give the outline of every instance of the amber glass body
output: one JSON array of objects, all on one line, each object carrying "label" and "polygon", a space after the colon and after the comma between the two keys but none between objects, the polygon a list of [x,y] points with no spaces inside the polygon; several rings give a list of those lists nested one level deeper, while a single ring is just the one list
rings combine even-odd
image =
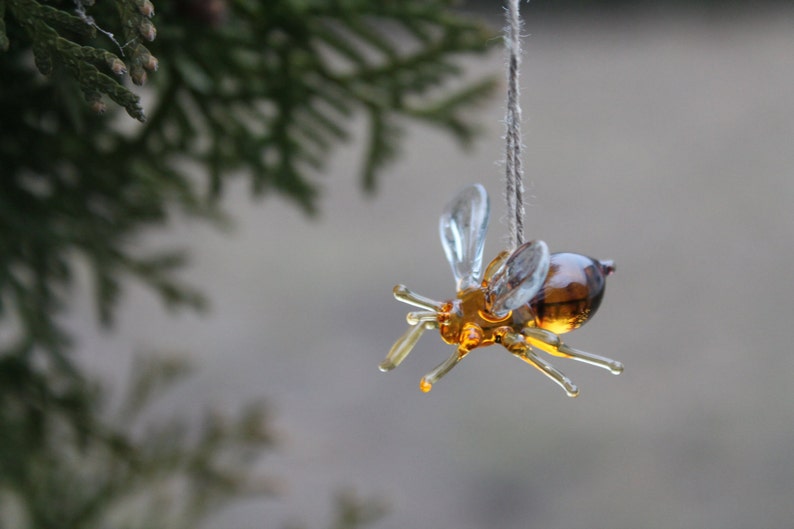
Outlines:
[{"label": "amber glass body", "polygon": [[535,318],[536,326],[557,334],[566,333],[583,325],[597,310],[602,300],[606,282],[605,277],[612,271],[612,267],[584,255],[573,253],[553,253],[551,257],[551,262],[548,275],[542,287],[529,303]]},{"label": "amber glass body", "polygon": [[[563,334],[581,326],[594,315],[601,302],[605,287],[605,276],[610,272],[611,268],[589,257],[573,253],[556,253],[551,255],[551,262],[548,275],[542,287],[528,304],[501,317],[489,312],[490,303],[487,285],[490,274],[486,272],[483,287],[474,287],[458,292],[457,299],[446,302],[438,316],[440,334],[445,342],[459,345],[462,351],[497,343],[505,331],[521,332],[525,327],[539,327],[557,334]],[[497,257],[487,270],[495,269],[495,264],[506,259],[506,253]]]}]

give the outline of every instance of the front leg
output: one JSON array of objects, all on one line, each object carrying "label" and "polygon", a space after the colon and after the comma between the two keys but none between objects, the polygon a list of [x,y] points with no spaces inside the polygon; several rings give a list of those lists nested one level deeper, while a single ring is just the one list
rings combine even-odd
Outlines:
[{"label": "front leg", "polygon": [[430,299],[411,291],[404,285],[398,284],[393,289],[393,294],[396,299],[402,302],[433,312],[440,312],[442,309],[443,303]]},{"label": "front leg", "polygon": [[380,371],[385,372],[389,371],[397,367],[408,355],[412,350],[426,329],[425,324],[411,325],[408,329],[394,344],[384,360],[380,363],[379,367]]},{"label": "front leg", "polygon": [[425,375],[421,380],[419,386],[422,392],[429,392],[435,383],[453,368],[463,357],[456,350],[452,355],[439,365],[432,371]]},{"label": "front leg", "polygon": [[483,331],[479,326],[473,323],[468,323],[463,326],[459,336],[457,349],[450,357],[440,364],[432,371],[423,377],[420,383],[420,389],[424,392],[428,392],[432,389],[433,385],[454,367],[463,358],[473,349],[477,347],[482,343],[483,337]]}]

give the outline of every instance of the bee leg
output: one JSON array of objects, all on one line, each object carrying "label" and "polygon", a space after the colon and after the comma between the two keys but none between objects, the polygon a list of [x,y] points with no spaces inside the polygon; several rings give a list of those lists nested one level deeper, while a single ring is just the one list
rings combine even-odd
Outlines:
[{"label": "bee leg", "polygon": [[518,357],[538,369],[564,389],[568,397],[577,397],[579,393],[578,387],[565,375],[555,367],[536,355],[530,348],[524,353]]},{"label": "bee leg", "polygon": [[405,285],[396,285],[393,290],[394,297],[400,301],[433,312],[439,312],[442,310],[443,304],[410,291]]},{"label": "bee leg", "polygon": [[380,363],[379,368],[382,372],[387,372],[397,367],[408,355],[414,347],[426,329],[426,324],[418,324],[410,327],[394,344],[384,360]]},{"label": "bee leg", "polygon": [[420,382],[420,391],[427,392],[431,391],[433,385],[447,373],[466,355],[467,351],[461,354],[459,350],[455,350],[452,355],[430,372],[423,377]]},{"label": "bee leg", "polygon": [[552,355],[571,359],[605,369],[616,375],[623,372],[624,367],[621,362],[573,348],[562,342],[558,335],[549,331],[543,329],[532,327],[528,327],[522,331],[531,345]]},{"label": "bee leg", "polygon": [[481,327],[473,323],[466,323],[461,331],[458,341],[459,346],[456,350],[447,360],[443,362],[432,371],[423,377],[420,383],[420,389],[424,392],[429,392],[434,384],[449,371],[464,357],[472,350],[480,346],[483,340],[483,331]]},{"label": "bee leg", "polygon": [[515,356],[536,368],[564,389],[566,393],[569,397],[576,397],[579,393],[579,389],[568,377],[534,353],[531,349],[524,336],[511,331],[501,334],[501,342],[503,346]]},{"label": "bee leg", "polygon": [[435,312],[417,311],[415,312],[410,312],[406,315],[406,319],[409,325],[416,325],[421,324],[428,328],[438,327],[438,314]]}]

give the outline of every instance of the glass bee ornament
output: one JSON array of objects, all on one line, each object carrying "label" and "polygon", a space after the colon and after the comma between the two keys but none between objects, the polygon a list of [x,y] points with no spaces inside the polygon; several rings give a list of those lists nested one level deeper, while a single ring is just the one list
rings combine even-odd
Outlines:
[{"label": "glass bee ornament", "polygon": [[421,379],[420,389],[426,392],[472,350],[499,343],[512,354],[539,370],[563,388],[568,396],[575,397],[580,391],[571,380],[539,355],[538,351],[587,363],[620,375],[624,366],[619,362],[575,349],[564,343],[558,336],[581,326],[593,316],[602,300],[606,277],[615,270],[612,261],[600,261],[575,253],[549,253],[546,243],[538,240],[524,243],[511,253],[504,251],[482,270],[482,254],[489,218],[488,194],[480,184],[464,188],[447,206],[440,219],[441,240],[456,281],[457,297],[442,303],[414,293],[401,284],[394,287],[394,298],[422,310],[408,313],[409,329],[395,343],[379,368],[386,373],[396,367],[407,357],[426,329],[438,329],[444,342],[456,346],[452,355]]}]

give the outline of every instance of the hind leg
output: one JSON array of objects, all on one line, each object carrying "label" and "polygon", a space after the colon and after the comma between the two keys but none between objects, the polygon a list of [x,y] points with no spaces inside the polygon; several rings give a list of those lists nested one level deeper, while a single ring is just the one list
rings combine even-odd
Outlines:
[{"label": "hind leg", "polygon": [[555,356],[567,358],[589,364],[607,370],[616,375],[622,373],[624,368],[621,362],[573,348],[562,342],[559,336],[549,331],[534,327],[528,327],[522,331],[531,346]]}]

